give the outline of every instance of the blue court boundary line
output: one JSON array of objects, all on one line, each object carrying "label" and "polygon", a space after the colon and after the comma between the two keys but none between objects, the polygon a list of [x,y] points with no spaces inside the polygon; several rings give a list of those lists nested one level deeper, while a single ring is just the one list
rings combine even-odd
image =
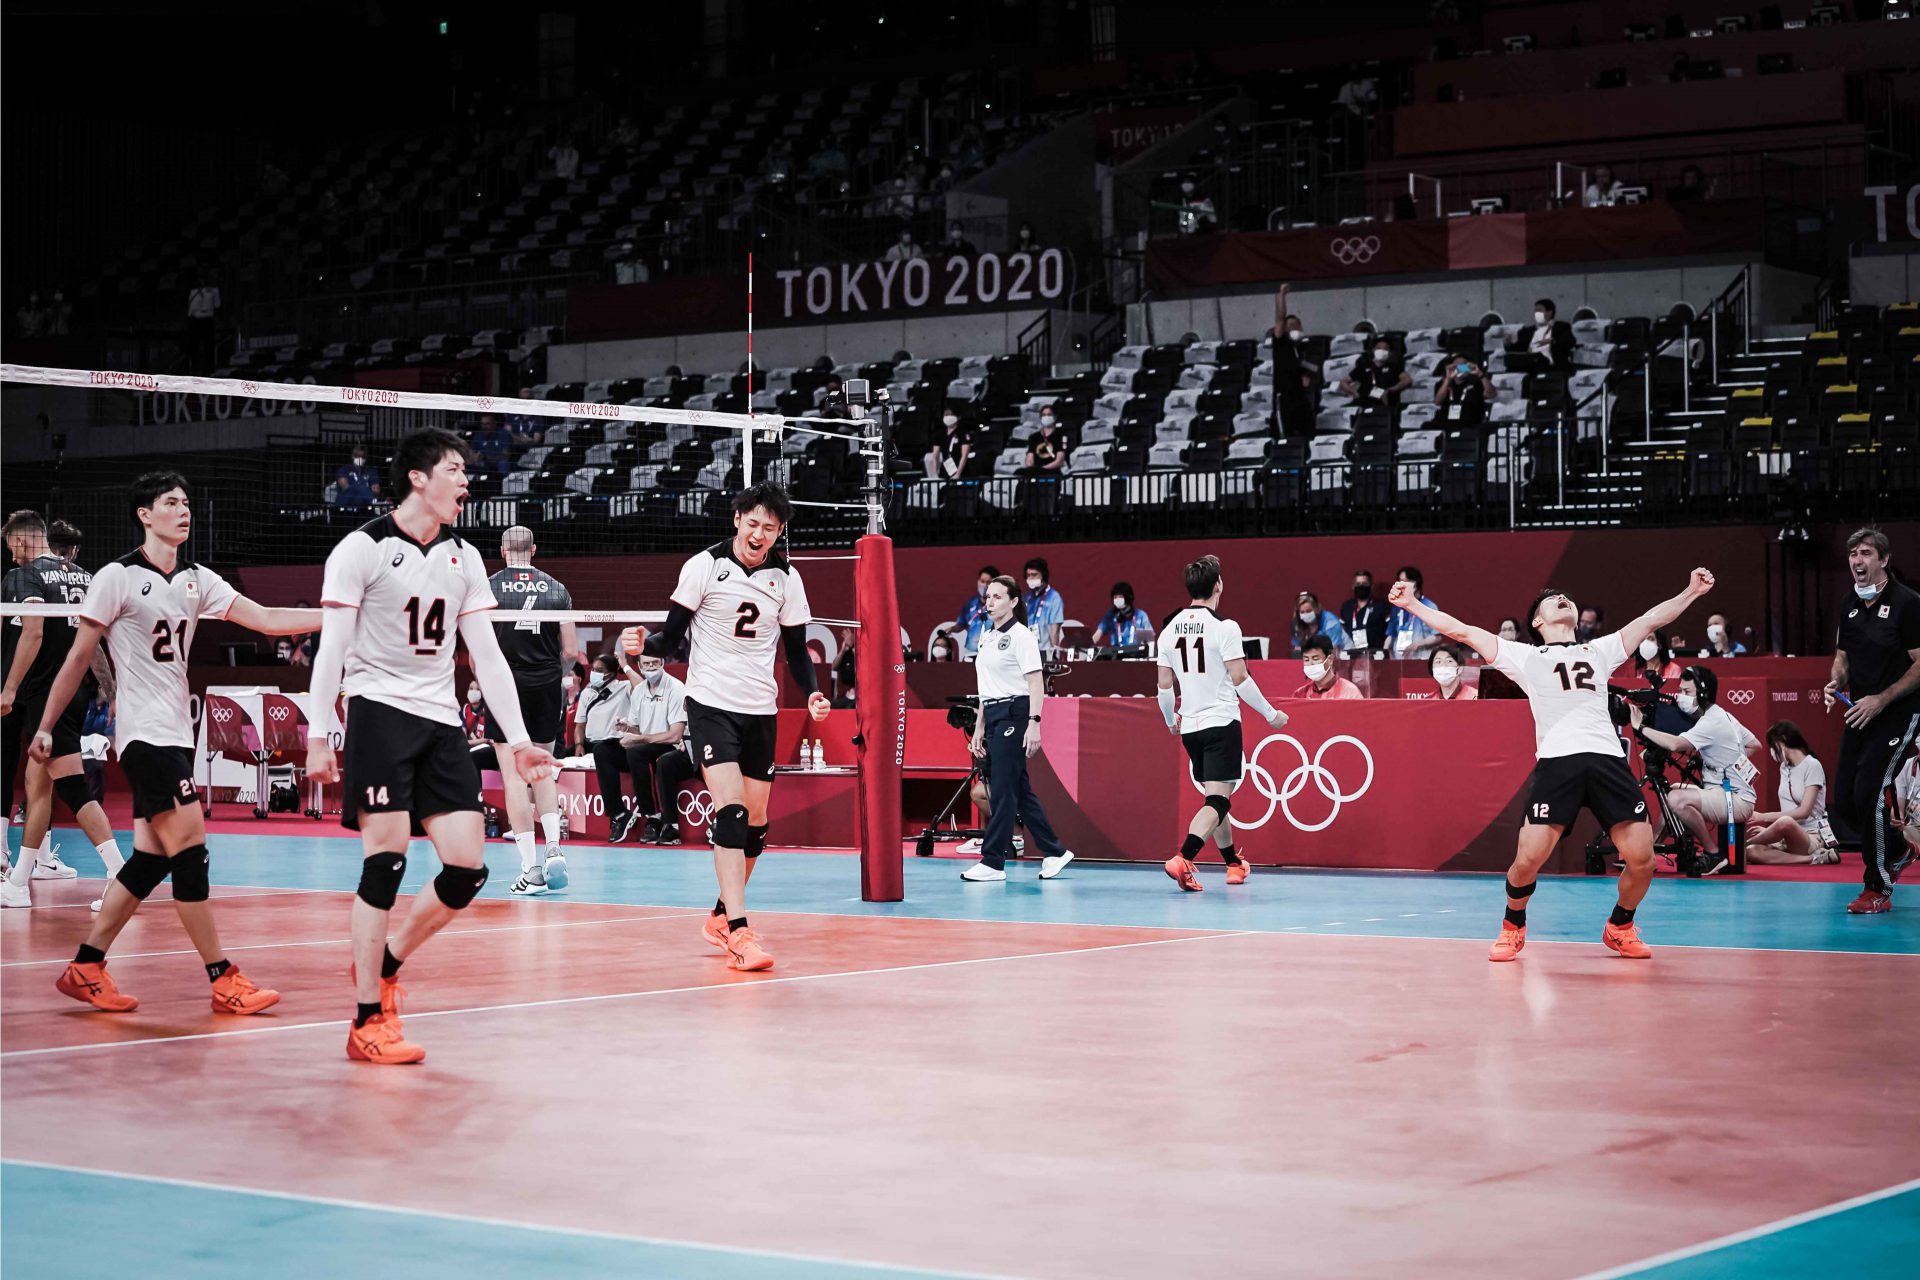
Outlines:
[{"label": "blue court boundary line", "polygon": [[443,1211],[260,1188],[242,1188],[196,1180],[5,1157],[0,1165],[69,1175],[130,1181],[199,1192],[314,1205],[396,1217],[421,1218],[463,1226],[477,1226],[533,1232],[548,1236],[608,1242],[625,1245],[717,1253],[774,1262],[797,1263],[843,1268],[882,1275],[927,1277],[931,1280],[1017,1280],[1021,1278],[993,1273],[946,1271],[838,1257],[611,1232],[592,1228],[561,1227],[534,1221],[518,1221]]}]

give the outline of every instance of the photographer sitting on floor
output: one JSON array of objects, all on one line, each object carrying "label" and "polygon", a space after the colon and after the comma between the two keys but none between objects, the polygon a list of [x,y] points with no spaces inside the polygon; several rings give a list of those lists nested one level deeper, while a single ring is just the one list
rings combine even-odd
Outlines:
[{"label": "photographer sitting on floor", "polygon": [[1758,771],[1747,756],[1762,744],[1717,702],[1717,678],[1711,670],[1698,665],[1684,668],[1675,702],[1680,712],[1699,715],[1693,724],[1678,735],[1643,727],[1643,712],[1638,702],[1631,704],[1631,719],[1640,742],[1668,751],[1698,754],[1703,765],[1702,786],[1675,786],[1668,795],[1670,807],[1708,855],[1701,874],[1713,874],[1726,866],[1731,851],[1720,846],[1720,836],[1731,822],[1745,824],[1753,815],[1756,795],[1753,783]]}]

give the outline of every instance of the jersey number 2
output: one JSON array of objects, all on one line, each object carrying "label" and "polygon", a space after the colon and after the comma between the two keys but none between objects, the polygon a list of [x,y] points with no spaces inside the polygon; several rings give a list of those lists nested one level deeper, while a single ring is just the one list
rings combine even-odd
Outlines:
[{"label": "jersey number 2", "polygon": [[187,646],[187,621],[183,619],[173,626],[164,620],[156,621],[153,630],[152,658],[157,662],[172,663],[185,653]]},{"label": "jersey number 2", "polygon": [[415,648],[417,654],[433,656],[446,639],[445,599],[434,599],[422,614],[420,598],[410,598],[405,608],[409,619],[409,644]]},{"label": "jersey number 2", "polygon": [[1189,660],[1189,638],[1183,637],[1176,642],[1174,647],[1179,654],[1183,672],[1205,674],[1205,656],[1204,641],[1199,638],[1192,638],[1192,658]]},{"label": "jersey number 2", "polygon": [[760,615],[759,607],[752,600],[740,603],[734,633],[736,637],[747,639],[756,639],[755,625]]},{"label": "jersey number 2", "polygon": [[1571,671],[1566,663],[1557,664],[1554,669],[1560,680],[1564,691],[1578,690],[1595,691],[1595,686],[1592,681],[1594,669],[1589,663],[1581,662],[1571,665]]}]

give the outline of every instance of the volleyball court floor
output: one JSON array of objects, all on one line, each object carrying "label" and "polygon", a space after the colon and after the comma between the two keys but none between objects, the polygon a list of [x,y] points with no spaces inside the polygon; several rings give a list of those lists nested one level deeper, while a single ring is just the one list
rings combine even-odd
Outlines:
[{"label": "volleyball court floor", "polygon": [[[1025,862],[1005,885],[963,884],[953,859],[908,860],[905,903],[862,904],[850,855],[769,853],[752,884],[753,918],[779,963],[769,975],[732,973],[698,931],[714,893],[707,851],[573,848],[570,891],[547,899],[509,900],[501,846],[486,896],[406,967],[408,1032],[429,1050],[424,1066],[377,1070],[344,1059],[348,911],[358,845],[332,836],[212,836],[221,930],[234,960],[284,1002],[256,1019],[215,1019],[199,967],[162,891],[115,946],[112,970],[142,1008],[119,1018],[66,1001],[51,982],[86,933],[98,880],[35,883],[39,907],[0,914],[0,1268],[20,1277],[495,1276],[1136,1276],[1487,1277],[1910,1276],[1920,1244],[1920,901],[1887,917],[1847,918],[1848,883],[1657,881],[1640,917],[1655,959],[1631,963],[1598,945],[1612,882],[1575,877],[1543,882],[1518,964],[1486,962],[1502,899],[1493,876],[1268,871],[1229,891],[1215,865],[1202,895],[1182,895],[1157,868],[1080,863],[1046,885]],[[411,893],[435,865],[424,853],[408,867]]]}]

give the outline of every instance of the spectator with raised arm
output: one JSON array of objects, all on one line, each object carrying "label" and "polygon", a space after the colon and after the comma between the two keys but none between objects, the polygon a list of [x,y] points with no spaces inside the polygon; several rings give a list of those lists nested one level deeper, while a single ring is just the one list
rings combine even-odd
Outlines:
[{"label": "spectator with raised arm", "polygon": [[1478,430],[1485,424],[1488,408],[1496,399],[1496,388],[1482,364],[1468,356],[1452,356],[1446,362],[1441,380],[1436,388],[1435,401],[1442,408],[1440,426],[1446,429]]},{"label": "spectator with raised arm", "polygon": [[1275,322],[1271,332],[1274,403],[1280,434],[1288,438],[1313,436],[1315,429],[1315,417],[1312,400],[1313,372],[1303,361],[1302,350],[1306,337],[1302,320],[1289,311],[1290,285],[1282,284],[1275,296]]},{"label": "spectator with raised arm", "polygon": [[[1395,607],[1388,621],[1387,648],[1390,656],[1403,659],[1420,657],[1438,645],[1442,637],[1421,617],[1406,608]],[[1417,567],[1409,565],[1398,570],[1396,581],[1410,584],[1414,595],[1427,609],[1438,609],[1433,601],[1425,596],[1423,575]]]}]

